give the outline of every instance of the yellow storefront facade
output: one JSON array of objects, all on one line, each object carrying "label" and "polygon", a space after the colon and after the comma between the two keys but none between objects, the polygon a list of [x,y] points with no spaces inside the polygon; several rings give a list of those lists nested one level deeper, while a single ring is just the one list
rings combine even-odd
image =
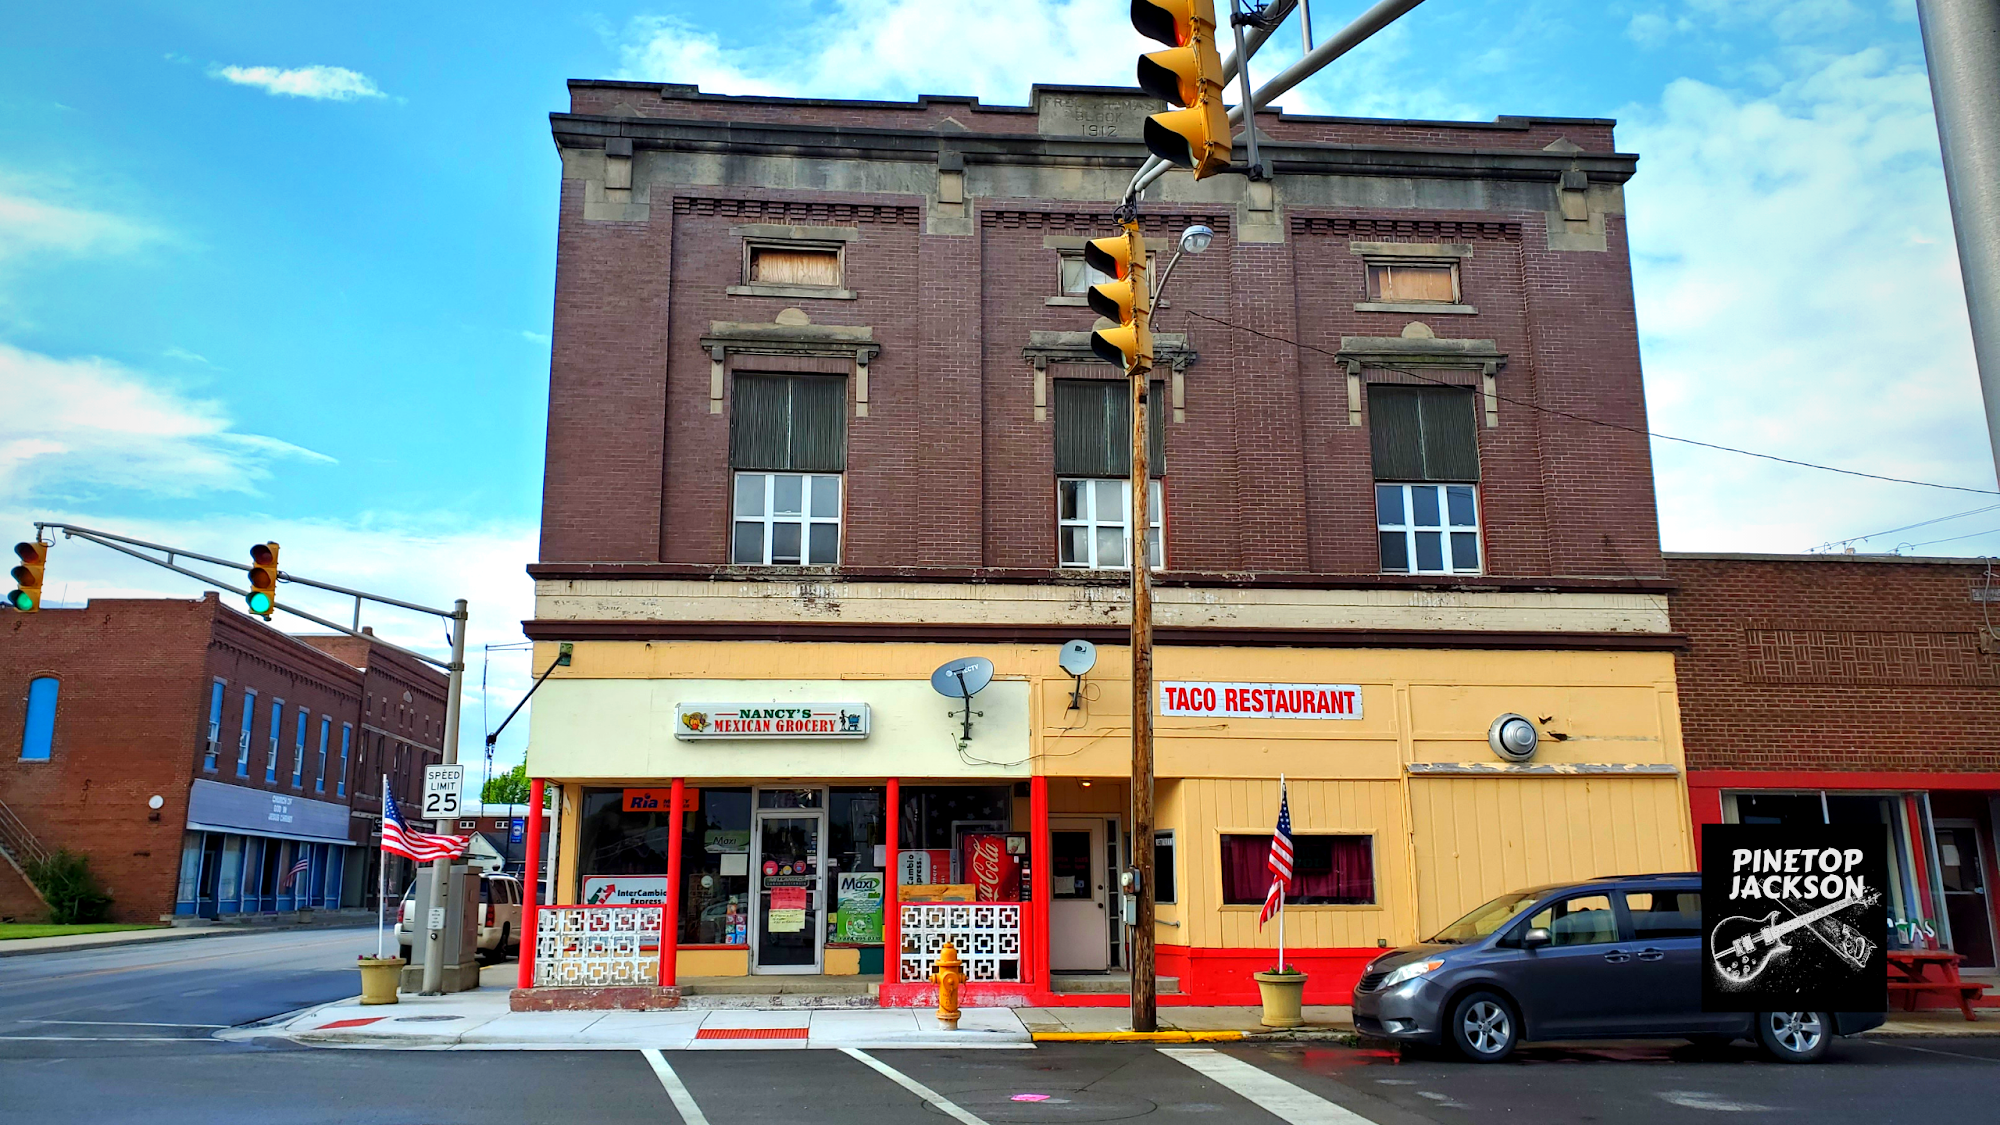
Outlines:
[{"label": "yellow storefront facade", "polygon": [[[920,1001],[929,942],[991,901],[970,939],[987,951],[974,991],[992,1003],[1092,1002],[1090,978],[1111,979],[1128,964],[1118,873],[1130,860],[1130,659],[1102,604],[966,589],[955,605],[936,588],[822,591],[864,640],[636,639],[647,632],[685,633],[688,616],[753,620],[792,601],[782,589],[689,584],[668,602],[614,583],[544,582],[534,667],[555,668],[534,702],[528,770],[560,793],[561,821],[550,894],[558,906],[640,904],[671,875],[660,980],[769,973],[883,974],[883,1003]],[[1156,651],[1156,935],[1165,1002],[1243,1002],[1255,994],[1249,973],[1270,966],[1278,934],[1257,919],[1269,877],[1260,873],[1285,782],[1303,892],[1285,911],[1287,961],[1312,974],[1311,999],[1339,1003],[1378,949],[1415,941],[1489,898],[1519,887],[1619,873],[1692,869],[1694,863],[1675,690],[1673,644],[1661,595],[1302,591],[1281,603],[1187,588],[1162,591],[1162,639]],[[865,714],[865,735],[691,737],[688,714]],[[1293,688],[1288,713],[1245,717],[1176,714],[1175,684],[1232,693],[1275,684]],[[933,670],[967,656],[991,660],[993,680],[964,705],[933,690]],[[1101,637],[1094,665],[1080,677],[1063,670],[1060,641],[980,641],[994,632],[1064,634]],[[1512,714],[1532,723],[1539,741],[1528,761],[1504,759],[1490,738],[1497,719]],[[1277,645],[1258,620],[1340,622],[1344,627]],[[984,620],[961,641],[931,639],[925,617]],[[651,800],[678,782],[686,795],[675,827]],[[563,617],[573,617],[570,664],[556,665]],[[663,603],[684,615],[663,628],[641,618]],[[1351,705],[1310,691],[1355,689]],[[995,876],[981,847],[1008,858]]]}]

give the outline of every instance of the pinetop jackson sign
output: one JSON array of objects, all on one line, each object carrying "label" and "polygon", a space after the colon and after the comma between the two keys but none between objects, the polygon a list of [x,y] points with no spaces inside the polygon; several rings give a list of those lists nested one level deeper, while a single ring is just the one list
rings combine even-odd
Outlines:
[{"label": "pinetop jackson sign", "polygon": [[869,735],[870,710],[866,703],[823,703],[801,704],[758,703],[678,703],[674,733],[682,740],[721,739],[861,739]]},{"label": "pinetop jackson sign", "polygon": [[1160,715],[1190,717],[1355,720],[1362,718],[1362,690],[1357,684],[1312,684],[1208,682],[1163,682],[1160,686]]},{"label": "pinetop jackson sign", "polygon": [[1713,824],[1702,828],[1702,998],[1704,1011],[1883,1011],[1887,1001],[1887,848],[1882,828],[1865,825],[1761,825]]}]

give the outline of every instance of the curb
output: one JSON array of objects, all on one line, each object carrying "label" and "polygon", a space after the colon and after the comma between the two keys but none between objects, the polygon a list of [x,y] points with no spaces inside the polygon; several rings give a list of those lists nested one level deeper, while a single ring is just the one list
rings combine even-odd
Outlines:
[{"label": "curb", "polygon": [[[100,949],[111,949],[169,941],[185,940],[253,931],[234,928],[171,928],[130,931],[134,936],[115,941],[73,942],[68,944],[40,946],[33,948],[8,948],[12,941],[0,942],[0,958],[38,954]],[[41,939],[17,939],[21,941],[32,941]]]},{"label": "curb", "polygon": [[1086,1032],[1032,1032],[1031,1039],[1035,1042],[1163,1042],[1168,1043],[1238,1041],[1247,1038],[1246,1032],[1234,1030],[1220,1031],[1166,1031],[1146,1032],[1124,1031]]}]

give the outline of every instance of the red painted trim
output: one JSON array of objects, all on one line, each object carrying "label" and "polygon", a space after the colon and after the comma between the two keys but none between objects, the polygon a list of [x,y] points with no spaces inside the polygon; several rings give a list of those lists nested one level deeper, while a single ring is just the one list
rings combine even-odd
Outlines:
[{"label": "red painted trim", "polygon": [[900,981],[900,954],[902,946],[900,929],[901,907],[899,892],[898,857],[900,837],[900,779],[891,777],[886,782],[887,816],[885,830],[886,839],[885,852],[886,864],[884,938],[884,1005],[888,989]]},{"label": "red painted trim", "polygon": [[747,943],[739,943],[737,944],[688,944],[678,945],[679,949],[684,951],[693,950],[747,950],[749,947]]},{"label": "red painted trim", "polygon": [[1033,905],[1033,916],[1041,922],[1032,928],[1029,938],[1031,968],[1028,979],[1045,987],[1050,979],[1048,973],[1050,942],[1049,926],[1046,921],[1051,917],[1052,883],[1049,817],[1048,777],[1038,774],[1031,779],[1030,789],[1031,811],[1031,836],[1030,847],[1031,875],[1030,898]]},{"label": "red painted trim", "polygon": [[[1268,968],[1272,950],[1260,948],[1194,948],[1162,945],[1156,948],[1160,976],[1179,978],[1180,992],[1159,995],[1160,1006],[1251,1005],[1262,999],[1252,973]],[[1386,951],[1367,947],[1287,950],[1287,960],[1308,973],[1305,999],[1309,1004],[1350,1004],[1353,988],[1367,964]],[[1124,1007],[1130,1002],[1126,993],[1055,993],[1031,981],[1016,982],[968,982],[961,995],[961,1004],[996,1006],[1085,1007]],[[879,998],[883,1007],[927,1007],[936,1005],[936,986],[923,982],[882,984]]]},{"label": "red painted trim", "polygon": [[667,887],[662,920],[661,959],[657,983],[664,988],[676,986],[683,833],[684,778],[675,777],[671,785]]},{"label": "red painted trim", "polygon": [[[537,884],[541,873],[541,823],[528,825],[523,877],[524,902],[517,978],[518,988],[532,988],[534,982],[533,967],[538,920]],[[531,782],[529,809],[537,814],[541,810],[544,798],[544,780],[535,777]],[[539,815],[532,820],[541,821]]]},{"label": "red painted trim", "polygon": [[1991,790],[2000,789],[2000,773],[1874,772],[1850,771],[1754,771],[1690,770],[1686,775],[1689,788],[1699,787],[1731,790],[1746,789],[1896,789]]}]

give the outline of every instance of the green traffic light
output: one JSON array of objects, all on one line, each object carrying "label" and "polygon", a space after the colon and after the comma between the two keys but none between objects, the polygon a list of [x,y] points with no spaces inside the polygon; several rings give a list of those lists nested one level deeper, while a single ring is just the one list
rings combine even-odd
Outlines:
[{"label": "green traffic light", "polygon": [[22,612],[32,612],[35,608],[35,597],[30,591],[17,589],[8,595],[8,604],[13,608]]},{"label": "green traffic light", "polygon": [[255,591],[246,596],[246,601],[252,613],[259,615],[268,615],[273,607],[273,600],[270,594],[262,591]]}]

